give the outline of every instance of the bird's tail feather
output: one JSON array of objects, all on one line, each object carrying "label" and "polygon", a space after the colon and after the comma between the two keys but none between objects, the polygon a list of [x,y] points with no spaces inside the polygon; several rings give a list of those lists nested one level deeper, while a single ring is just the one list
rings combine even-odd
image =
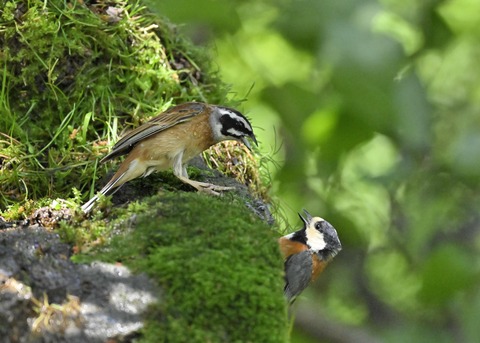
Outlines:
[{"label": "bird's tail feather", "polygon": [[[115,178],[111,180],[100,190],[99,194],[106,196],[111,195],[112,195],[121,188],[116,186],[122,179],[125,175],[126,171],[125,172],[121,174],[118,178]],[[99,195],[94,195],[89,201],[84,204],[81,208],[84,213],[89,213],[94,206],[99,197]]]}]

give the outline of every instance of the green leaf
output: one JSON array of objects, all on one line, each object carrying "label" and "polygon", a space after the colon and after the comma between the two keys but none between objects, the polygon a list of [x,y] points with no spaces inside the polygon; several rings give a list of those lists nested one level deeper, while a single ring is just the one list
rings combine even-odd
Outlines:
[{"label": "green leaf", "polygon": [[473,284],[476,272],[472,267],[471,259],[467,251],[456,245],[448,243],[434,250],[429,257],[424,266],[422,275],[423,283],[419,294],[420,300],[427,304],[442,306],[451,301],[454,295],[466,289]]}]

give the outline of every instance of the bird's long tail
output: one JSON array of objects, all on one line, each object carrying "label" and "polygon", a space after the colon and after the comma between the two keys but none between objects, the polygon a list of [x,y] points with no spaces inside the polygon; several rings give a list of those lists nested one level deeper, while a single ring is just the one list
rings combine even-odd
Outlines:
[{"label": "bird's long tail", "polygon": [[117,185],[123,178],[127,172],[128,171],[124,171],[119,177],[114,177],[102,188],[98,194],[92,197],[89,201],[84,204],[81,208],[84,213],[88,213],[91,211],[99,197],[99,194],[103,195],[105,196],[114,194],[114,193],[120,189],[120,186],[124,183],[122,183],[117,188]]}]

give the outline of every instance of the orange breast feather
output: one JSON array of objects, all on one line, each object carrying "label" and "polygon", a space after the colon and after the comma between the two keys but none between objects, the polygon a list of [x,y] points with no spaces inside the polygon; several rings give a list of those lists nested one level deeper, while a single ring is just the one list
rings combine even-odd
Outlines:
[{"label": "orange breast feather", "polygon": [[308,246],[304,244],[282,237],[279,239],[279,243],[280,249],[285,258],[287,258],[291,255],[299,253],[303,251],[308,250]]},{"label": "orange breast feather", "polygon": [[312,253],[313,268],[312,272],[312,276],[311,280],[313,281],[322,273],[326,266],[327,266],[328,262],[320,259],[318,255],[316,253]]}]

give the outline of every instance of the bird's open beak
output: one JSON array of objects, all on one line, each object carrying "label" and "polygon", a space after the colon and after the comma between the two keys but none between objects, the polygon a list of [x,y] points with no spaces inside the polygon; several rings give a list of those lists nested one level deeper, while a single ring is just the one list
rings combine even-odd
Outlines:
[{"label": "bird's open beak", "polygon": [[305,217],[303,217],[299,212],[298,214],[299,216],[306,226],[311,222],[312,218],[312,217],[309,212],[304,209],[303,210],[303,211],[305,215]]},{"label": "bird's open beak", "polygon": [[313,218],[309,212],[307,210],[303,209],[303,213],[304,212],[306,217],[309,223]]},{"label": "bird's open beak", "polygon": [[[248,141],[246,136],[242,136],[244,137],[241,137],[241,140],[246,147],[251,151],[252,151],[252,149],[249,141]],[[258,145],[255,135],[253,133],[250,135],[249,136],[255,144],[257,147]]]}]

